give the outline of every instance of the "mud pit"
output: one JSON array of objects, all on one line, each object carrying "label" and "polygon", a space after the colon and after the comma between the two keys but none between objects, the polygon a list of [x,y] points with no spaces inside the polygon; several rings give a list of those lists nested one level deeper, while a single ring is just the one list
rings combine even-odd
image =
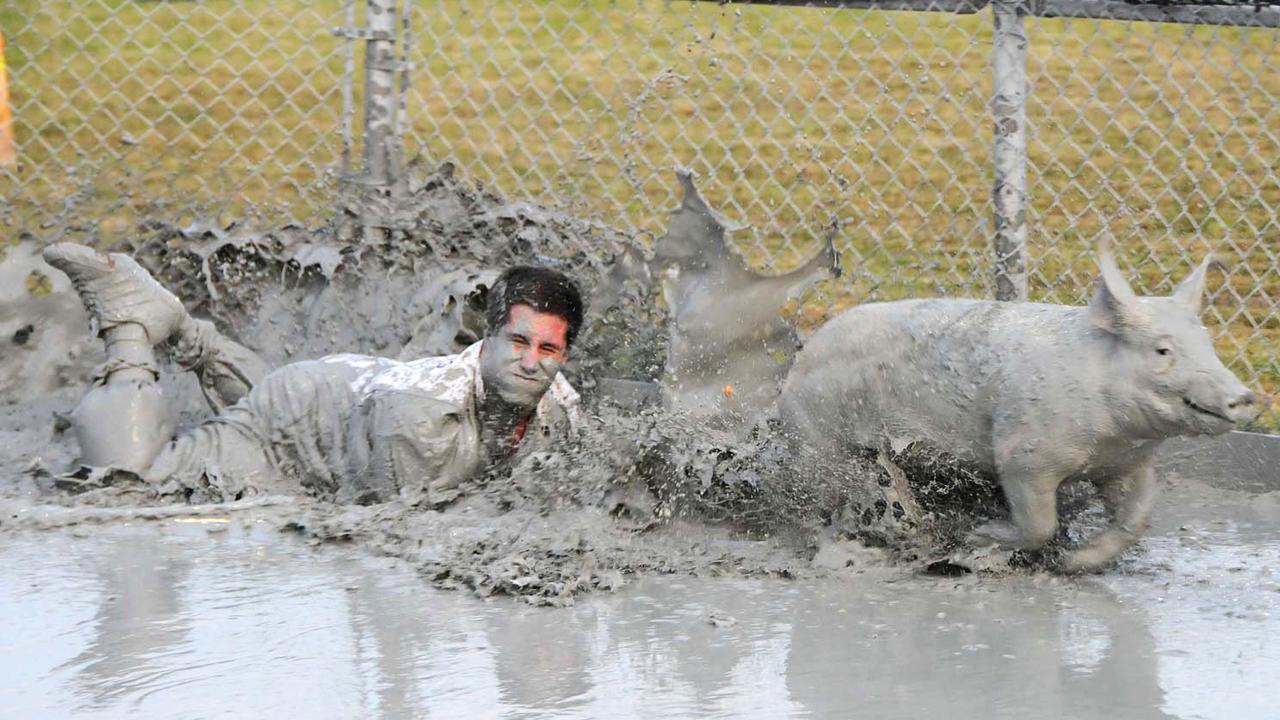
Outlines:
[{"label": "mud pit", "polygon": [[[530,639],[545,622],[556,629],[555,649],[641,627],[660,644],[675,637],[699,637],[709,645],[676,645],[674,678],[627,674],[616,659],[579,653],[566,661],[575,679],[545,667],[477,684],[431,667],[453,664],[452,649],[369,670],[314,663],[317,684],[335,674],[391,689],[382,693],[353,690],[355,684],[314,708],[318,717],[377,711],[402,717],[443,703],[425,688],[444,688],[444,697],[497,711],[563,711],[566,716],[595,716],[619,695],[619,685],[670,680],[689,690],[670,702],[677,713],[753,710],[760,714],[839,714],[848,675],[835,669],[813,669],[817,657],[880,686],[884,716],[900,705],[899,680],[875,672],[933,666],[942,656],[931,633],[951,633],[950,610],[983,597],[959,633],[972,640],[952,648],[957,667],[940,687],[915,687],[917,711],[965,703],[976,713],[993,694],[1006,692],[1009,715],[1042,707],[1035,673],[1079,672],[1080,684],[1051,691],[1080,717],[1113,717],[1106,698],[1134,711],[1125,716],[1162,716],[1160,694],[1193,694],[1192,681],[1164,680],[1165,652],[1199,658],[1181,664],[1198,672],[1242,662],[1252,668],[1276,668],[1276,648],[1260,625],[1275,615],[1275,482],[1225,489],[1180,479],[1167,489],[1157,520],[1165,527],[1106,579],[1064,580],[1035,571],[1042,558],[956,554],[957,541],[971,525],[1001,511],[988,479],[958,475],[933,459],[869,454],[859,462],[832,466],[786,458],[764,427],[670,414],[654,407],[652,382],[661,376],[670,347],[659,295],[662,282],[624,234],[523,203],[508,203],[435,173],[416,183],[404,214],[407,226],[376,246],[357,241],[344,217],[321,230],[143,227],[133,250],[190,308],[277,364],[345,350],[403,358],[453,352],[479,336],[483,295],[474,292],[501,266],[530,259],[577,273],[593,302],[570,378],[589,404],[584,443],[559,454],[533,458],[509,474],[479,479],[454,504],[418,513],[395,505],[338,507],[323,498],[283,497],[260,487],[238,498],[215,486],[187,500],[113,476],[71,494],[57,475],[74,461],[74,441],[59,434],[58,415],[73,408],[90,368],[102,359],[65,279],[40,267],[36,243],[11,248],[1,267],[0,340],[9,343],[0,371],[0,535],[15,561],[6,562],[1,602],[17,613],[75,595],[94,577],[114,572],[109,548],[136,547],[155,567],[225,564],[222,579],[127,617],[142,625],[195,622],[220,591],[262,600],[294,587],[298,595],[327,588],[315,606],[379,639],[332,642],[391,643],[376,624],[388,613],[428,643],[457,644],[455,628],[440,627],[438,616],[458,617],[464,626],[503,625],[463,667],[538,666],[547,651]],[[224,663],[247,648],[215,648],[181,634],[114,650],[105,619],[100,656],[26,666],[25,708],[77,707],[107,714],[173,695],[147,677],[175,672],[200,686],[210,711],[222,706],[218,688],[248,687],[227,665],[203,681],[196,665],[130,665],[129,657],[167,650]],[[1168,594],[1191,616],[1206,607],[1213,626],[1206,630],[1258,650],[1254,659],[1197,654],[1200,638],[1145,620]],[[506,600],[481,605],[468,597],[519,597],[523,604],[569,606],[586,594],[599,595],[550,622],[526,617]],[[191,376],[165,378],[188,425],[207,414]],[[1067,608],[1102,607],[1091,615],[1105,638],[1076,646]],[[1016,692],[991,684],[1010,658],[1040,653]],[[1096,509],[1087,491],[1071,496],[1076,537],[1096,524]],[[716,668],[684,678],[679,665],[732,646]],[[961,567],[1008,571],[1014,576],[919,576],[921,570],[964,572]],[[1006,639],[1013,650],[994,654],[993,626],[1027,627]],[[272,557],[237,585],[246,552]],[[113,604],[130,593],[126,578],[99,601]],[[631,649],[633,662],[656,663],[655,649]],[[1241,709],[1252,708],[1253,680],[1241,684]],[[468,593],[419,595],[424,584]],[[105,679],[137,674],[119,693]],[[340,599],[371,593],[365,610]],[[766,363],[741,363],[774,377],[779,369]],[[634,696],[635,707],[653,708],[656,697]],[[54,632],[69,616],[44,615]],[[783,692],[777,691],[779,668],[790,667]],[[234,610],[225,622],[259,621]],[[1040,642],[1057,627],[1056,651]],[[1144,692],[1134,694],[1122,679],[1133,679]],[[361,581],[341,579],[354,566]],[[219,563],[201,560],[214,547]]]}]

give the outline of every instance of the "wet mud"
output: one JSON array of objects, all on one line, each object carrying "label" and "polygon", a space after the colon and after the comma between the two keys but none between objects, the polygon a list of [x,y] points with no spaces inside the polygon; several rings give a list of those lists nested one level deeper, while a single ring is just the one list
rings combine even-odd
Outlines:
[{"label": "wet mud", "polygon": [[[570,272],[590,297],[586,327],[566,373],[587,404],[579,443],[468,482],[453,501],[413,512],[398,503],[345,507],[322,495],[279,497],[275,488],[253,488],[229,498],[211,490],[195,500],[118,472],[68,476],[77,452],[65,422],[102,350],[65,278],[41,263],[34,239],[10,248],[1,264],[0,343],[6,343],[0,366],[0,532],[10,536],[55,530],[86,533],[127,522],[169,523],[174,517],[243,517],[317,545],[349,545],[402,559],[436,587],[465,590],[483,597],[510,594],[535,605],[568,606],[585,593],[611,591],[644,575],[812,578],[854,572],[1016,572],[1051,565],[1056,551],[1034,555],[966,551],[962,539],[972,527],[1004,512],[992,478],[965,472],[944,459],[891,448],[846,459],[798,456],[774,433],[765,413],[767,392],[736,405],[726,387],[769,388],[803,339],[793,327],[770,325],[768,343],[743,344],[752,327],[725,326],[714,347],[690,345],[688,328],[717,324],[704,296],[727,284],[741,291],[754,276],[724,252],[724,227],[699,198],[674,210],[671,233],[652,252],[619,231],[526,203],[510,202],[460,182],[447,167],[417,176],[400,204],[398,228],[368,237],[357,228],[354,213],[341,213],[325,227],[260,230],[237,226],[145,224],[126,248],[189,308],[275,365],[344,351],[404,358],[457,352],[481,336],[485,293],[499,268],[531,261]],[[1102,520],[1090,488],[1063,488],[1065,543],[1080,539]],[[822,255],[795,276],[760,280],[761,307],[780,305],[798,289],[838,267],[836,258]],[[209,415],[190,374],[168,374],[161,380],[187,428]],[[717,372],[716,352],[727,346],[750,360],[726,381]],[[705,304],[679,302],[692,323],[672,330],[670,298],[693,293]],[[719,404],[688,402],[709,388]],[[684,386],[670,381],[673,351]]]},{"label": "wet mud", "polygon": [[0,615],[24,620],[7,628],[0,657],[0,697],[13,717],[77,718],[304,715],[311,718],[460,716],[593,718],[676,717],[916,718],[921,717],[1219,718],[1258,719],[1274,716],[1274,675],[1280,667],[1280,551],[1273,530],[1280,518],[1277,492],[1246,493],[1173,478],[1156,514],[1158,525],[1118,572],[1083,578],[1035,574],[928,577],[897,567],[850,565],[801,582],[680,576],[644,577],[620,592],[587,596],[571,608],[548,612],[502,596],[479,602],[465,594],[424,589],[415,564],[371,555],[356,544],[313,546],[278,531],[268,508],[130,523],[86,524],[6,535],[0,549]]}]

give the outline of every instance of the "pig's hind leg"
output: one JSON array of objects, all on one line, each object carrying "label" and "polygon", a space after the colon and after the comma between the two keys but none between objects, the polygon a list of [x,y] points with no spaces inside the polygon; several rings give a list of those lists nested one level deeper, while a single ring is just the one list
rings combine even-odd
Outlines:
[{"label": "pig's hind leg", "polygon": [[1117,556],[1135,544],[1148,528],[1148,521],[1155,498],[1156,486],[1153,466],[1149,463],[1124,476],[1110,480],[1102,486],[1104,503],[1112,519],[1109,527],[1066,556],[1061,567],[1065,572],[1093,572],[1101,569],[1115,560]]}]

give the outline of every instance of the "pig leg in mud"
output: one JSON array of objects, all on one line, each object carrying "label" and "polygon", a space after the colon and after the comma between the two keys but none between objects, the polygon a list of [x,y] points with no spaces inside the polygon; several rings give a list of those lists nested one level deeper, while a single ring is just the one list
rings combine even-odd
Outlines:
[{"label": "pig leg in mud", "polygon": [[1104,504],[1111,517],[1111,525],[1084,545],[1068,554],[1063,563],[1062,569],[1068,572],[1089,572],[1098,570],[1112,562],[1118,555],[1136,543],[1148,528],[1148,519],[1155,501],[1156,489],[1155,476],[1153,466],[1149,462],[1126,475],[1107,481],[1102,488]]},{"label": "pig leg in mud", "polygon": [[1001,469],[1000,481],[1010,512],[1010,521],[992,521],[974,530],[970,536],[970,543],[976,545],[994,543],[1008,549],[1036,550],[1042,547],[1054,538],[1058,525],[1056,490],[1062,479],[1061,473],[1042,469]]}]

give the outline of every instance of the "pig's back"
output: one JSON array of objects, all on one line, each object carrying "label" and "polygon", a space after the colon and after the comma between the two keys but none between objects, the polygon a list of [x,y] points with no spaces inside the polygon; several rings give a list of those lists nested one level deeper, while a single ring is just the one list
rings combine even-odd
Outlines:
[{"label": "pig's back", "polygon": [[784,426],[806,444],[871,447],[916,442],[945,451],[959,459],[985,469],[992,469],[992,399],[1000,380],[1002,360],[993,349],[991,331],[1012,305],[992,301],[928,299],[862,305],[843,313],[826,324],[806,343],[784,385],[779,408]]}]

